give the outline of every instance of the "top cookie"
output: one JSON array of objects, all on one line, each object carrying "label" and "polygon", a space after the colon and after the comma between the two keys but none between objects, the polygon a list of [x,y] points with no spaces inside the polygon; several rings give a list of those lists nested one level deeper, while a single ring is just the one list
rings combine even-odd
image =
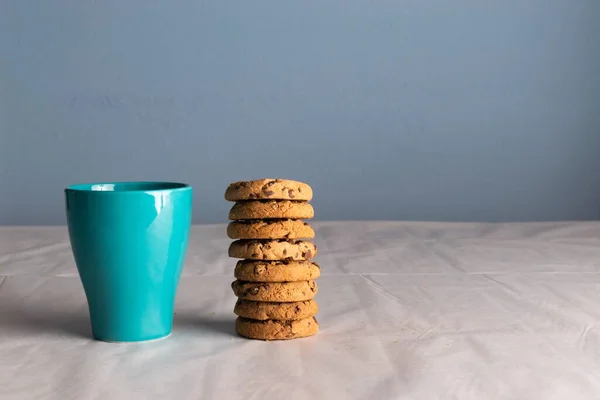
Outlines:
[{"label": "top cookie", "polygon": [[264,179],[249,181],[241,181],[230,184],[225,193],[225,199],[229,201],[238,201],[263,199],[280,200],[292,200],[311,201],[313,194],[312,189],[308,184],[296,181],[283,179],[272,179]]}]

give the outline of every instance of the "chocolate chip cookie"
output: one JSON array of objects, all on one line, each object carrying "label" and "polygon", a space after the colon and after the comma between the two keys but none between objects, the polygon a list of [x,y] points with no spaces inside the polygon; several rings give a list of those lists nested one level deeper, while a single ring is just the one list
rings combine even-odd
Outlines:
[{"label": "chocolate chip cookie", "polygon": [[315,316],[318,312],[318,306],[316,301],[311,300],[296,302],[261,302],[238,299],[234,309],[234,313],[241,317],[257,320],[297,320]]},{"label": "chocolate chip cookie", "polygon": [[316,282],[312,281],[273,283],[274,282],[266,283],[251,282],[236,280],[231,285],[235,295],[239,298],[247,300],[273,302],[293,302],[309,300],[313,298],[317,293],[318,289]]},{"label": "chocolate chip cookie", "polygon": [[286,219],[287,220],[254,220],[234,221],[229,224],[227,228],[227,235],[232,239],[289,239],[312,238],[316,235],[311,226],[303,221]]},{"label": "chocolate chip cookie", "polygon": [[317,253],[317,248],[315,244],[309,241],[295,240],[238,240],[231,243],[228,252],[229,257],[255,260],[311,260]]},{"label": "chocolate chip cookie", "polygon": [[316,334],[319,328],[316,318],[312,317],[299,320],[290,320],[286,321],[272,320],[261,321],[238,317],[235,324],[236,330],[239,335],[252,339],[269,340],[282,340],[300,338],[310,336]]},{"label": "chocolate chip cookie", "polygon": [[237,262],[234,272],[235,278],[245,281],[260,282],[289,282],[314,280],[320,276],[320,267],[315,263],[308,261],[268,261],[242,260]]},{"label": "chocolate chip cookie", "polygon": [[299,201],[279,200],[263,200],[261,201],[247,201],[235,203],[231,209],[229,215],[229,220],[267,219],[309,219],[314,217],[314,210],[311,204]]},{"label": "chocolate chip cookie", "polygon": [[229,201],[237,201],[263,199],[294,200],[311,201],[313,194],[312,188],[305,183],[291,180],[281,179],[272,179],[264,179],[249,181],[241,181],[230,184],[225,193],[225,199]]}]

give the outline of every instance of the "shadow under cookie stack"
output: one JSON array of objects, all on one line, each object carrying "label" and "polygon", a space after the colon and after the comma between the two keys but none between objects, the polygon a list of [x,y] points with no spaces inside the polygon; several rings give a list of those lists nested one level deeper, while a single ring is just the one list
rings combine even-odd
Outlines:
[{"label": "shadow under cookie stack", "polygon": [[226,191],[224,199],[235,202],[229,213],[230,223],[227,228],[227,234],[232,239],[238,239],[229,246],[229,257],[243,259],[237,262],[234,273],[236,279],[231,286],[238,299],[233,312],[237,315],[236,330],[239,335],[252,339],[269,340],[296,339],[316,334],[319,328],[315,317],[319,307],[313,298],[317,292],[317,285],[314,280],[320,276],[320,267],[311,260],[316,255],[317,249],[313,242],[303,239],[312,239],[315,233],[311,226],[303,221],[314,217],[314,210],[309,202],[312,198],[311,186],[301,182],[279,179],[263,179],[231,183]]}]

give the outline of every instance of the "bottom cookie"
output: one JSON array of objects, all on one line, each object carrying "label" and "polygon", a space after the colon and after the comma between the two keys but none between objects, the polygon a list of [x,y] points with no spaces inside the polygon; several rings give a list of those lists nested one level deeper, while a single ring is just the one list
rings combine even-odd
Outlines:
[{"label": "bottom cookie", "polygon": [[306,337],[314,335],[318,332],[319,328],[316,318],[312,317],[299,320],[283,321],[271,320],[261,321],[238,317],[235,324],[236,330],[239,335],[247,338],[263,340],[287,340]]}]

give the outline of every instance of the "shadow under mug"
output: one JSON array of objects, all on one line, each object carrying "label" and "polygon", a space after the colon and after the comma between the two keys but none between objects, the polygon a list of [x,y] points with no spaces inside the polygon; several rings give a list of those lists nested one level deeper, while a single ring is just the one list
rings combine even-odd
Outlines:
[{"label": "shadow under mug", "polygon": [[88,303],[93,335],[95,339],[110,342],[133,342],[158,339],[171,334],[175,296],[187,249],[192,213],[192,188],[188,184],[165,182],[114,182],[71,185],[65,189],[66,211],[69,236],[75,260]]}]

